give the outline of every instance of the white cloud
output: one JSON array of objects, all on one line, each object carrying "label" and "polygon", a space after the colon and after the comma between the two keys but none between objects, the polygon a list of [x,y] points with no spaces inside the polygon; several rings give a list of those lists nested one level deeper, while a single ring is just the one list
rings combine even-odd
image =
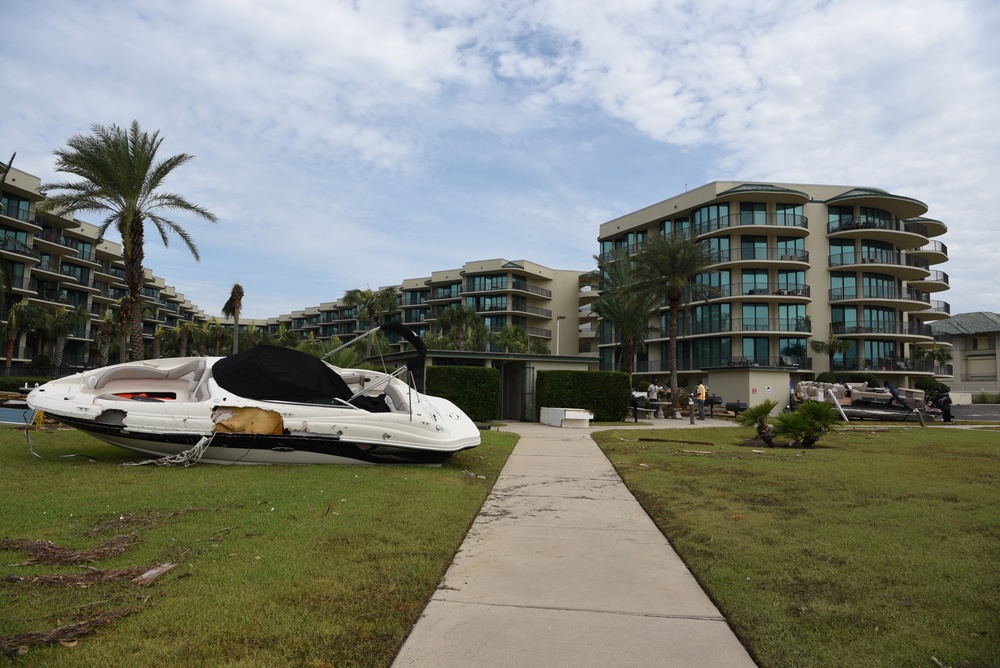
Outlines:
[{"label": "white cloud", "polygon": [[169,186],[220,215],[218,226],[183,220],[205,259],[195,264],[180,242],[148,251],[154,270],[208,312],[217,312],[235,279],[245,283],[252,317],[271,316],[335,299],[351,286],[382,285],[500,253],[560,268],[590,267],[599,223],[717,177],[872,185],[923,200],[948,227],[953,311],[1000,308],[1000,297],[977,294],[975,276],[997,262],[998,234],[987,213],[1000,146],[996,117],[1000,106],[1000,54],[993,37],[1000,26],[1000,5],[989,0],[825,0],[575,1],[382,0],[378,2],[242,0],[96,2],[50,0],[7,7],[0,73],[5,85],[5,122],[0,125],[0,153],[18,150],[17,166],[51,181],[51,151],[92,124],[139,122],[165,136],[164,151],[196,154]]}]

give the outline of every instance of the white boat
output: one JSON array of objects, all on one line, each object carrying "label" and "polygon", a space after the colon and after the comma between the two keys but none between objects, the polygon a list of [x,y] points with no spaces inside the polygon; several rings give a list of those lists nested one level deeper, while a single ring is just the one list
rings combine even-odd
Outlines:
[{"label": "white boat", "polygon": [[[439,464],[458,451],[476,447],[481,440],[478,426],[450,400],[419,393],[403,380],[409,364],[391,374],[364,369],[341,369],[313,356],[290,349],[260,345],[230,357],[195,357],[156,359],[112,365],[54,380],[31,391],[27,398],[30,407],[111,444],[148,456],[194,458],[204,462],[229,464],[396,463]],[[380,329],[398,332],[417,347],[420,364],[426,351],[422,341],[399,323],[388,323]]]}]

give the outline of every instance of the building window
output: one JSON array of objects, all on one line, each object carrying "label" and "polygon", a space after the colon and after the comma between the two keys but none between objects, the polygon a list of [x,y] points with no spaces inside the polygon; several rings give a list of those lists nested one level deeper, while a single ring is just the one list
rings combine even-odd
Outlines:
[{"label": "building window", "polygon": [[804,220],[803,209],[802,205],[798,204],[784,204],[778,203],[776,206],[776,222],[778,225],[793,226],[800,226]]},{"label": "building window", "polygon": [[745,261],[748,260],[767,260],[767,237],[759,235],[741,235],[741,259]]},{"label": "building window", "polygon": [[742,272],[742,289],[744,295],[755,295],[768,294],[768,271],[765,269],[744,269]]},{"label": "building window", "polygon": [[766,207],[765,203],[745,202],[740,203],[740,225],[766,225]]},{"label": "building window", "polygon": [[728,203],[721,203],[703,207],[694,211],[691,219],[694,234],[698,235],[715,230],[729,227],[729,207]]},{"label": "building window", "polygon": [[742,347],[743,355],[750,363],[767,365],[769,361],[769,339],[766,337],[743,337],[743,345]]}]

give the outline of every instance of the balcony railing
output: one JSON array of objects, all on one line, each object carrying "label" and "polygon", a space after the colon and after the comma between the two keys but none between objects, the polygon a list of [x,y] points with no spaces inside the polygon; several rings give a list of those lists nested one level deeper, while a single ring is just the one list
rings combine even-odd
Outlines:
[{"label": "balcony railing", "polygon": [[870,250],[859,252],[852,251],[848,252],[830,254],[829,259],[829,267],[838,267],[859,264],[879,264],[912,267],[929,270],[930,264],[926,259],[897,251],[874,251]]},{"label": "balcony railing", "polygon": [[762,332],[766,331],[811,333],[811,319],[803,317],[804,318],[727,318],[690,323],[684,335],[696,335],[735,332]]},{"label": "balcony railing", "polygon": [[803,250],[787,249],[771,247],[734,248],[710,253],[708,257],[711,264],[746,261],[785,261],[809,263],[809,253]]},{"label": "balcony railing", "polygon": [[[792,367],[801,370],[812,370],[812,358],[800,356],[726,356],[724,357],[712,357],[698,361],[679,358],[677,362],[678,371],[693,371],[710,368],[749,367]],[[636,362],[635,371],[639,373],[666,373],[670,371],[668,359],[652,360]]]},{"label": "balcony railing", "polygon": [[935,365],[934,360],[907,358],[875,358],[871,359],[859,358],[834,360],[833,371],[911,372],[923,372],[930,373],[934,371]]},{"label": "balcony railing", "polygon": [[926,228],[917,223],[907,223],[900,219],[894,218],[857,217],[859,218],[834,220],[828,223],[828,233],[861,230],[882,230],[908,232],[926,235]]},{"label": "balcony railing", "polygon": [[938,300],[930,300],[931,306],[930,312],[950,314],[950,304],[946,302]]},{"label": "balcony railing", "polygon": [[853,287],[831,289],[829,299],[833,301],[865,299],[877,299],[914,301],[930,303],[930,293],[915,289],[890,286],[864,286],[863,288]]},{"label": "balcony railing", "polygon": [[831,329],[835,335],[862,335],[867,334],[918,336],[933,337],[930,325],[916,324],[907,322],[863,323],[854,323],[836,322],[831,324]]},{"label": "balcony railing", "polygon": [[770,226],[808,228],[808,218],[798,214],[753,212],[734,212],[723,216],[693,224],[690,229],[693,235],[698,236],[719,230],[735,227],[752,226]]}]

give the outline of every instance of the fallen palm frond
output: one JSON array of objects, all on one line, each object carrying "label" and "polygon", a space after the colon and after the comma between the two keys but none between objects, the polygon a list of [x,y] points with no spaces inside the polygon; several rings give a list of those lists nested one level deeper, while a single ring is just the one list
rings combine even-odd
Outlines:
[{"label": "fallen palm frond", "polygon": [[99,613],[91,617],[75,623],[59,627],[43,632],[32,632],[0,637],[0,652],[6,655],[24,654],[32,647],[60,643],[68,645],[74,643],[77,639],[98,628],[142,609],[134,606]]},{"label": "fallen palm frond", "polygon": [[119,531],[127,527],[144,526],[152,526],[161,521],[192,512],[199,512],[200,508],[185,508],[185,509],[169,512],[158,512],[150,511],[143,513],[125,513],[117,515],[113,518],[92,527],[84,536],[91,537],[110,531]]},{"label": "fallen palm frond", "polygon": [[22,552],[32,557],[22,565],[51,564],[60,564],[90,562],[122,554],[137,538],[135,534],[127,534],[118,536],[90,550],[75,550],[58,545],[49,541],[21,539],[8,539],[0,540],[0,550],[10,550]]},{"label": "fallen palm frond", "polygon": [[25,576],[6,576],[0,577],[0,582],[26,584],[30,585],[35,584],[69,586],[86,586],[134,579],[154,568],[154,566],[145,566],[122,569],[106,570],[88,568],[84,573],[76,574],[52,574]]}]

